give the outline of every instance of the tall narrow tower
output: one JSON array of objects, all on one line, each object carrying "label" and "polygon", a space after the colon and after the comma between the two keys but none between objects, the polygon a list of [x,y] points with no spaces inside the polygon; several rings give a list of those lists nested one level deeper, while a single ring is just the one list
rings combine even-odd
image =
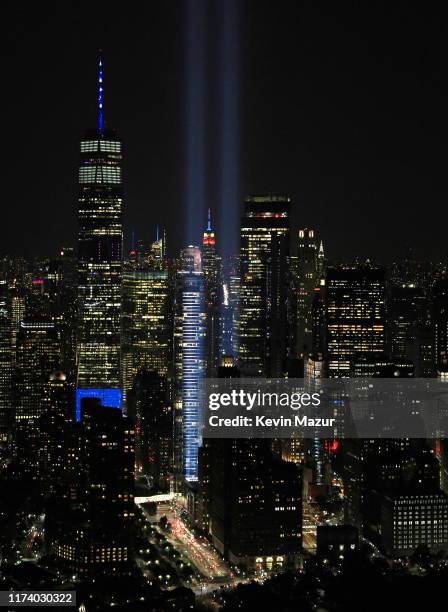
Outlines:
[{"label": "tall narrow tower", "polygon": [[238,353],[239,367],[245,376],[280,376],[287,349],[287,324],[289,229],[290,198],[286,196],[265,195],[248,197],[245,201],[245,213],[242,219],[241,230],[240,265],[241,279],[238,324]]},{"label": "tall narrow tower", "polygon": [[80,142],[79,190],[78,203],[78,322],[77,357],[77,389],[116,389],[116,394],[120,396],[120,343],[121,309],[122,247],[122,145],[114,130],[104,128],[103,115],[103,65],[100,57],[98,80],[98,125],[96,129],[89,130]]},{"label": "tall narrow tower", "polygon": [[319,242],[313,229],[305,228],[298,231],[298,242],[297,263],[294,278],[295,306],[296,306],[295,345],[296,356],[305,357],[312,351],[312,305],[314,294],[314,289],[318,285],[320,269],[323,269],[323,247],[321,242],[319,248]]},{"label": "tall narrow tower", "polygon": [[206,319],[206,352],[205,356],[206,362],[206,375],[211,377],[215,375],[217,370],[219,357],[219,326],[220,260],[216,251],[216,238],[211,221],[211,212],[209,208],[207,227],[203,234],[202,249],[202,270],[204,274]]},{"label": "tall narrow tower", "polygon": [[0,280],[0,440],[6,440],[7,434],[11,420],[12,412],[12,404],[11,400],[12,386],[13,357],[12,342],[11,303],[8,284],[6,280]]},{"label": "tall narrow tower", "polygon": [[175,409],[175,460],[177,473],[189,482],[196,482],[198,478],[198,452],[201,434],[200,425],[203,407],[202,405],[201,384],[205,374],[204,345],[206,330],[206,320],[204,298],[204,275],[202,268],[201,252],[198,246],[189,246],[182,250],[181,259],[182,268],[177,272],[176,285],[175,365],[177,386]]}]

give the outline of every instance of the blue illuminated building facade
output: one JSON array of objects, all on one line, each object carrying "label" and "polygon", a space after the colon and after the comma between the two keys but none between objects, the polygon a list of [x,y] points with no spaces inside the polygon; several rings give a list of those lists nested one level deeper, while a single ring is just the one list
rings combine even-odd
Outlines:
[{"label": "blue illuminated building facade", "polygon": [[177,430],[181,433],[182,471],[183,477],[190,482],[195,482],[198,478],[198,450],[200,443],[200,423],[202,415],[202,398],[201,394],[202,380],[205,375],[205,337],[206,331],[205,318],[204,276],[202,271],[201,254],[198,247],[188,247],[184,250],[182,269],[178,274],[178,287],[179,341],[178,372],[180,376],[180,404],[178,412],[181,417],[181,427]]},{"label": "blue illuminated building facade", "polygon": [[101,405],[110,408],[122,408],[123,398],[123,393],[121,389],[117,388],[79,389],[76,390],[76,421],[80,423],[81,417],[81,403],[84,398],[95,398],[100,400]]}]

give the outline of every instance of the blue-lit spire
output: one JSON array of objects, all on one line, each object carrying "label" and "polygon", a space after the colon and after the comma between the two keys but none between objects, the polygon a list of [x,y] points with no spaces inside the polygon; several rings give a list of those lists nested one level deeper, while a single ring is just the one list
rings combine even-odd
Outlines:
[{"label": "blue-lit spire", "polygon": [[207,230],[208,232],[212,231],[211,222],[211,210],[212,209],[208,208],[208,221]]},{"label": "blue-lit spire", "polygon": [[159,240],[159,226],[157,223],[156,230],[156,242],[160,241]]},{"label": "blue-lit spire", "polygon": [[99,62],[98,81],[98,123],[100,133],[103,129],[103,71],[102,67],[103,65],[101,51],[100,52]]}]

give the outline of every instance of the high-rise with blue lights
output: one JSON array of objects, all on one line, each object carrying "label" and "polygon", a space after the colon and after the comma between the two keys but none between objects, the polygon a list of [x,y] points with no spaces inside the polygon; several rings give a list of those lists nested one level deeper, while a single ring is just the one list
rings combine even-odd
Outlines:
[{"label": "high-rise with blue lights", "polygon": [[103,127],[103,85],[102,64],[100,60],[98,99],[98,127],[86,133],[80,143],[79,189],[78,206],[78,327],[77,350],[77,389],[116,389],[120,394],[120,356],[122,253],[122,144],[114,131]]},{"label": "high-rise with blue lights", "polygon": [[191,246],[184,249],[182,256],[182,269],[178,272],[176,298],[177,305],[176,328],[176,370],[178,385],[175,420],[176,430],[176,459],[177,469],[182,471],[183,478],[190,482],[196,482],[198,478],[198,451],[200,440],[200,423],[202,407],[201,392],[201,382],[205,375],[205,344],[206,324],[204,290],[204,277],[202,269],[200,248]]}]

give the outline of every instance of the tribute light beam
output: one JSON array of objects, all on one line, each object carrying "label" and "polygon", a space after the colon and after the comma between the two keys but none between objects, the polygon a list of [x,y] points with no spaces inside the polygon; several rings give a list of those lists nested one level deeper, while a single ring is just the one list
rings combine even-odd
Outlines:
[{"label": "tribute light beam", "polygon": [[221,151],[220,155],[221,167],[221,202],[219,218],[220,226],[225,234],[219,242],[225,249],[227,254],[238,252],[239,240],[238,233],[240,213],[240,201],[241,197],[239,169],[240,165],[240,83],[239,49],[240,33],[239,23],[240,19],[238,0],[221,0],[221,46],[220,50],[221,62],[221,90],[222,106],[221,129]]},{"label": "tribute light beam", "polygon": [[187,244],[196,244],[201,234],[201,226],[205,210],[205,106],[204,102],[205,84],[205,0],[186,0],[187,19],[186,50],[187,127],[186,140],[187,157],[186,164],[186,233],[185,240]]}]

